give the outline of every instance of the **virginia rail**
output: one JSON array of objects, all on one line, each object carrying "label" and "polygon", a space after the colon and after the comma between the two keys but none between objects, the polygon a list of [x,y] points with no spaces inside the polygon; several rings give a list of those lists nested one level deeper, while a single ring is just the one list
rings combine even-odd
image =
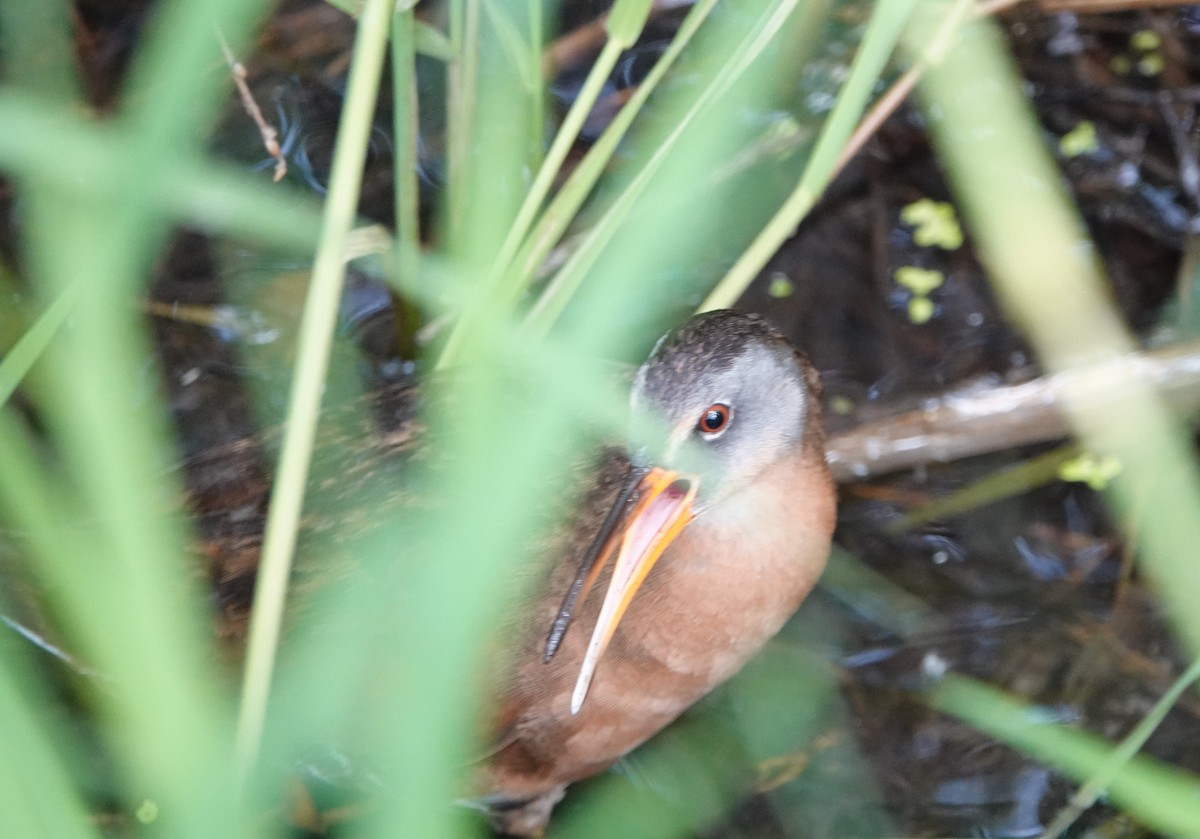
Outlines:
[{"label": "virginia rail", "polygon": [[742,667],[782,626],[810,591],[825,564],[835,517],[835,490],[825,463],[817,371],[771,326],[760,317],[721,310],[699,316],[661,340],[636,375],[630,398],[633,417],[654,416],[663,430],[653,443],[630,446],[606,459],[569,526],[562,529],[545,592],[522,617],[519,640],[498,706],[496,747],[481,770],[479,799],[497,830],[514,835],[539,836],[568,784],[603,770],[650,737]]}]

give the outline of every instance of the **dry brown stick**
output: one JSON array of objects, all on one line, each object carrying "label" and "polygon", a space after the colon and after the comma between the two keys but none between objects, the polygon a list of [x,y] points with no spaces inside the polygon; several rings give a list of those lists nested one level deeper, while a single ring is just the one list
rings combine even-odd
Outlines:
[{"label": "dry brown stick", "polygon": [[244,109],[257,126],[265,149],[276,162],[273,174],[273,181],[278,182],[287,174],[287,161],[278,142],[278,131],[265,118],[247,83],[247,72],[245,67],[233,54],[223,36],[219,36],[223,52]]},{"label": "dry brown stick", "polygon": [[[1071,432],[1061,410],[1061,395],[1072,377],[1096,374],[1092,369],[1046,376],[1022,384],[993,387],[978,387],[952,392],[927,400],[924,407],[832,435],[827,443],[827,457],[836,480],[847,482],[928,464],[945,463],[975,455],[1066,437]],[[1200,407],[1200,340],[1163,349],[1138,353],[1118,361],[1136,366],[1138,374],[1155,386],[1178,409],[1190,411]]]}]

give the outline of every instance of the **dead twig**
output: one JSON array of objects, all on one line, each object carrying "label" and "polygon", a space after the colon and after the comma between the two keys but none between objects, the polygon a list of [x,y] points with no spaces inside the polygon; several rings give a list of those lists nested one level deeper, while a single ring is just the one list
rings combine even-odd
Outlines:
[{"label": "dead twig", "polygon": [[[927,464],[942,463],[1022,445],[1051,441],[1069,436],[1070,430],[1061,408],[1063,393],[1074,377],[1096,374],[1090,369],[1046,376],[1018,385],[973,388],[928,399],[923,408],[832,435],[827,443],[827,458],[836,481],[849,482]],[[1171,404],[1186,412],[1200,407],[1200,341],[1131,355],[1117,362],[1134,365],[1139,375],[1157,388]]]},{"label": "dead twig", "polygon": [[265,118],[247,83],[247,72],[244,65],[236,59],[223,36],[217,33],[223,52],[244,109],[258,128],[265,150],[276,161],[273,174],[273,181],[278,182],[287,174],[287,161],[278,142],[278,131]]}]

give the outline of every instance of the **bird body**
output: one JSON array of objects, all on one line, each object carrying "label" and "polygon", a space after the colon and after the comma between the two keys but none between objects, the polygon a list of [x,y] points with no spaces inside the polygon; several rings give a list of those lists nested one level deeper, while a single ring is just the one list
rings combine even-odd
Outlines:
[{"label": "bird body", "polygon": [[[812,588],[825,564],[835,516],[835,492],[825,462],[818,408],[819,386],[815,372],[772,327],[757,317],[730,312],[704,314],[663,340],[639,371],[631,399],[633,413],[652,411],[664,423],[659,442],[607,454],[595,471],[592,487],[550,551],[556,557],[541,595],[522,615],[515,655],[498,704],[496,745],[480,775],[481,798],[497,830],[516,835],[539,835],[567,785],[602,770],[645,741],[738,670],[783,626]],[[612,534],[604,533],[609,511],[626,503],[621,488],[637,484],[641,496]],[[616,596],[626,571],[657,549],[662,553],[640,572],[645,581]],[[611,539],[615,562],[589,566],[588,547]],[[588,575],[596,577],[575,603],[563,596]],[[567,626],[557,645],[547,642],[548,630],[560,623]],[[586,593],[608,591],[604,599]]]}]

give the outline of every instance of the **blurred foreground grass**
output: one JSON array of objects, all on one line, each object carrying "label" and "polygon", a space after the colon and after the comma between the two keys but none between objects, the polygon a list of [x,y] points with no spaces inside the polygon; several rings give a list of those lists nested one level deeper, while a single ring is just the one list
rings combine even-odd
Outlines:
[{"label": "blurred foreground grass", "polygon": [[[93,836],[103,831],[88,813],[103,800],[156,833],[202,837],[271,834],[261,815],[275,808],[297,757],[315,746],[370,742],[384,793],[362,821],[366,835],[441,837],[478,831],[470,812],[452,807],[485,697],[470,689],[487,655],[485,644],[540,510],[529,499],[562,492],[564,457],[545,440],[586,441],[619,433],[619,399],[608,392],[598,358],[639,356],[661,329],[699,304],[723,266],[749,281],[819,192],[914,3],[879,0],[834,116],[825,122],[800,108],[793,85],[837,9],[819,0],[695,4],[661,65],[551,200],[545,194],[561,160],[557,143],[543,158],[543,36],[556,9],[543,3],[453,0],[446,5],[448,178],[431,249],[417,246],[414,165],[396,167],[397,219],[390,280],[432,320],[451,316],[448,342],[432,346],[426,365],[471,369],[471,375],[432,378],[429,423],[448,453],[437,471],[416,466],[402,477],[404,492],[453,501],[418,516],[402,506],[355,541],[365,579],[322,602],[317,627],[297,627],[279,679],[272,679],[299,521],[345,260],[385,43],[391,38],[400,160],[413,161],[412,65],[423,28],[410,4],[365,0],[328,198],[323,206],[204,154],[207,131],[229,86],[219,44],[244,45],[265,6],[243,0],[164,0],[143,36],[118,116],[100,120],[81,109],[67,4],[13,0],[0,7],[4,78],[0,99],[0,165],[17,192],[30,330],[3,336],[0,393],[9,394],[25,378],[39,430],[9,402],[0,413],[0,510],[68,648],[104,676],[77,679],[112,767],[98,771],[83,739],[60,719],[29,649],[0,644],[0,829],[15,836]],[[143,372],[150,351],[136,301],[173,225],[187,224],[261,248],[315,256],[244,679],[239,682],[218,663],[170,464],[174,458],[160,403]],[[943,32],[916,36],[912,57],[935,66],[925,95],[965,208],[992,270],[1053,368],[1119,355],[1126,342],[1106,311],[1086,246],[1054,181],[1000,47],[985,34],[953,35],[964,12],[928,3],[919,8]],[[674,731],[642,757],[653,795],[602,782],[562,819],[563,836],[669,835],[702,830],[747,784],[745,777],[679,768],[741,749],[749,765],[784,739],[799,749],[815,728],[817,711],[831,700],[829,682],[814,674],[805,691],[759,664],[727,700],[741,710],[729,732],[711,720]],[[1082,399],[1073,414],[1088,444],[1142,464],[1117,483],[1116,507],[1128,511],[1141,492],[1161,493],[1155,519],[1138,527],[1142,551],[1193,650],[1200,644],[1200,623],[1187,607],[1198,504],[1191,471],[1162,468],[1192,460],[1152,396],[1127,381],[1117,386],[1127,418]],[[606,25],[617,48],[637,39],[650,3],[620,2]],[[570,227],[568,258],[541,289],[529,291],[538,267]],[[792,139],[786,154],[750,154],[748,165],[728,166],[783,135]],[[1081,767],[1065,731],[1060,761],[1068,772]],[[1200,834],[1185,806],[1169,830]],[[1154,805],[1135,796],[1121,803],[1144,819]],[[781,669],[820,674],[821,664],[794,660]],[[794,709],[787,723],[761,714],[764,706]],[[1178,775],[1180,796],[1196,793],[1193,781]],[[382,499],[359,499],[360,509],[387,509]],[[778,698],[756,705],[737,691]],[[1111,393],[1119,364],[1097,390]]]}]

